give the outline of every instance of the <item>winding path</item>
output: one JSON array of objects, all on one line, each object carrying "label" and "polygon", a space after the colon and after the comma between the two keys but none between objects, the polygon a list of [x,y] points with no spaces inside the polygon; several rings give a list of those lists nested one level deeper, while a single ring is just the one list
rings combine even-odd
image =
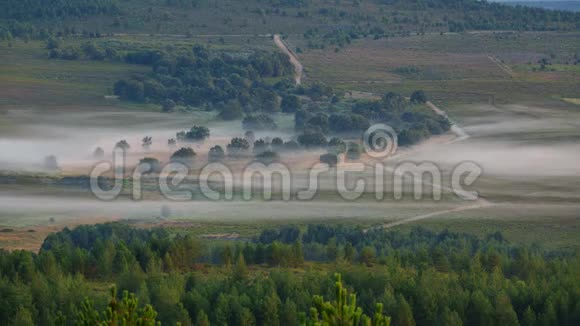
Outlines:
[{"label": "winding path", "polygon": [[295,73],[295,81],[296,85],[300,85],[302,80],[303,74],[303,66],[300,62],[295,54],[286,44],[281,38],[279,34],[273,35],[273,39],[276,45],[285,53],[289,56],[291,62],[294,67]]},{"label": "winding path", "polygon": [[496,65],[511,78],[513,78],[515,77],[515,73],[514,72],[510,67],[497,58],[491,55],[489,55],[487,56],[490,61]]},{"label": "winding path", "polygon": [[425,103],[437,114],[444,117],[449,121],[451,122],[451,131],[458,137],[452,141],[452,143],[462,141],[467,139],[470,138],[469,134],[462,128],[450,119],[446,112],[437,107],[436,105],[429,101]]},{"label": "winding path", "polygon": [[487,201],[483,199],[478,199],[474,204],[462,206],[446,210],[439,211],[407,218],[392,222],[380,225],[377,227],[373,227],[364,231],[367,232],[372,229],[387,229],[398,226],[422,220],[447,214],[461,212],[465,211],[478,209],[495,206],[494,204]]}]

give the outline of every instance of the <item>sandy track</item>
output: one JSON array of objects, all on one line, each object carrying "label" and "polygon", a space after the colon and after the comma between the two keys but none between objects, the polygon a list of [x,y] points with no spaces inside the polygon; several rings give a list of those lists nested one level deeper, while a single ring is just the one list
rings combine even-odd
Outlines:
[{"label": "sandy track", "polygon": [[504,72],[511,78],[514,78],[515,74],[513,70],[508,66],[495,57],[490,55],[487,56],[487,57]]},{"label": "sandy track", "polygon": [[425,103],[437,114],[444,117],[452,123],[451,127],[451,131],[457,136],[457,139],[456,139],[451,142],[457,142],[465,140],[471,137],[465,131],[465,130],[452,121],[448,116],[446,112],[437,107],[436,105],[429,101]]},{"label": "sandy track", "polygon": [[403,219],[398,221],[393,222],[381,225],[381,226],[365,230],[366,231],[373,229],[387,229],[406,224],[416,222],[422,220],[447,214],[461,212],[465,211],[485,208],[494,206],[495,205],[483,199],[476,200],[474,204],[462,206],[456,208],[445,210],[432,212],[432,213],[425,214]]},{"label": "sandy track", "polygon": [[293,52],[284,42],[278,34],[275,34],[273,37],[274,42],[281,50],[289,56],[291,62],[294,67],[295,71],[295,81],[296,85],[300,85],[303,75],[303,65],[299,61],[297,57]]}]

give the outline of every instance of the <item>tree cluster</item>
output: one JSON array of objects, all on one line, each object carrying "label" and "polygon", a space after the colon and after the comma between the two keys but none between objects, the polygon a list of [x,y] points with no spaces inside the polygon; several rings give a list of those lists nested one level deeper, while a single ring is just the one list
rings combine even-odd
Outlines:
[{"label": "tree cluster", "polygon": [[[48,236],[38,254],[26,251],[0,252],[0,318],[7,324],[63,325],[116,319],[159,321],[164,324],[201,325],[215,324],[250,325],[310,325],[333,320],[361,320],[351,325],[366,325],[367,318],[388,323],[389,317],[394,325],[468,324],[473,325],[534,325],[577,324],[580,317],[578,294],[576,290],[578,257],[574,252],[545,250],[536,246],[528,247],[510,244],[499,232],[483,238],[445,231],[439,233],[417,228],[410,232],[388,231],[379,228],[366,230],[359,226],[318,224],[305,227],[289,226],[265,230],[255,238],[242,241],[207,240],[203,243],[183,230],[176,232],[165,229],[139,229],[116,223],[66,229]],[[115,284],[118,290],[107,293],[95,289],[95,284]],[[320,262],[326,263],[295,272],[304,265],[312,266]],[[335,272],[341,273],[342,279],[333,277]]]},{"label": "tree cluster", "polygon": [[[200,46],[195,46],[191,51],[174,53],[158,50],[140,50],[127,53],[124,57],[124,62],[152,66],[152,74],[117,81],[114,86],[114,93],[125,100],[140,102],[146,101],[159,103],[170,100],[178,104],[197,106],[208,106],[220,109],[222,118],[228,120],[240,118],[244,112],[280,112],[280,91],[285,91],[283,82],[280,90],[264,82],[264,78],[290,76],[294,70],[286,55],[278,52],[257,51],[245,57],[236,56],[222,52],[214,52]],[[107,58],[106,52],[102,57]]]}]

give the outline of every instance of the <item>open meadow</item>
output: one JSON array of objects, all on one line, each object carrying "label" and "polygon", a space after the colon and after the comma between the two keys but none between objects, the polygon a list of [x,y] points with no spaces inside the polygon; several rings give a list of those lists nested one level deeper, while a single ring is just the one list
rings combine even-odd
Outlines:
[{"label": "open meadow", "polygon": [[[579,233],[577,210],[579,178],[577,146],[580,109],[572,99],[580,98],[578,69],[569,63],[578,45],[576,34],[518,33],[469,33],[465,34],[435,34],[378,40],[362,39],[341,50],[305,50],[297,55],[305,67],[305,82],[325,82],[354,97],[395,91],[408,94],[415,89],[424,89],[470,136],[469,140],[448,144],[446,138],[417,145],[389,163],[392,167],[403,160],[436,162],[446,174],[459,162],[471,160],[483,166],[484,174],[473,187],[493,206],[472,209],[445,189],[442,202],[411,200],[412,188],[406,188],[404,201],[393,200],[392,177],[386,180],[385,200],[373,200],[373,180],[368,173],[369,194],[356,202],[344,201],[332,188],[332,173],[322,179],[329,187],[299,209],[293,208],[296,203],[235,200],[231,202],[211,202],[198,195],[191,204],[166,203],[153,186],[145,189],[145,201],[133,203],[128,196],[119,203],[99,203],[82,182],[58,183],[59,178],[87,175],[92,167],[91,152],[98,146],[110,151],[117,140],[126,138],[134,146],[145,136],[153,136],[153,153],[163,162],[171,153],[163,143],[178,131],[194,124],[207,124],[212,131],[212,144],[226,144],[228,137],[242,136],[244,131],[239,124],[218,121],[213,113],[195,109],[171,114],[160,113],[154,104],[136,106],[111,97],[113,84],[116,79],[147,71],[144,66],[105,62],[49,60],[41,42],[0,43],[1,148],[4,162],[1,225],[6,229],[17,229],[0,234],[0,243],[11,248],[18,247],[20,235],[24,248],[41,242],[42,237],[27,231],[37,227],[42,235],[59,226],[106,220],[131,219],[157,223],[163,206],[172,206],[171,220],[195,222],[203,230],[206,226],[257,220],[263,223],[303,223],[310,220],[343,220],[368,226],[410,219],[407,225],[424,225],[435,228],[501,230],[514,239],[524,241],[520,231],[525,226],[526,234],[543,234],[537,240],[555,246],[576,246]],[[124,34],[99,39],[98,44],[115,44],[120,47],[185,49],[195,44],[205,44],[218,50],[233,52],[247,48],[276,49],[270,36],[173,36],[169,37]],[[317,152],[309,155],[283,155],[283,160],[301,168],[293,169],[293,180],[295,189],[306,186],[305,168],[316,162]],[[44,156],[55,154],[62,162],[62,174],[49,176],[55,180],[47,182],[38,169]],[[276,119],[282,127],[277,133],[261,135],[291,138],[293,131],[288,117],[281,115]],[[545,56],[554,62],[549,71],[541,71],[536,63]],[[542,159],[547,152],[553,153],[552,169],[546,169]],[[153,155],[149,149],[132,153],[134,165],[143,155]],[[300,38],[289,37],[286,41],[291,47],[303,47]],[[81,42],[71,38],[66,44],[77,45]]]},{"label": "open meadow", "polygon": [[[578,33],[486,32],[430,34],[417,36],[388,38],[379,40],[365,39],[356,40],[344,49],[305,50],[299,56],[306,66],[306,77],[315,80],[322,80],[344,91],[362,91],[380,93],[395,91],[410,93],[415,89],[424,89],[440,104],[446,107],[457,103],[476,104],[488,103],[495,104],[516,104],[560,106],[563,98],[577,98],[580,79],[580,66],[574,64],[580,41]],[[303,39],[290,37],[288,42],[294,47],[304,49],[305,45]],[[540,59],[546,59],[550,64],[541,69]],[[458,113],[468,115],[469,111]]]}]

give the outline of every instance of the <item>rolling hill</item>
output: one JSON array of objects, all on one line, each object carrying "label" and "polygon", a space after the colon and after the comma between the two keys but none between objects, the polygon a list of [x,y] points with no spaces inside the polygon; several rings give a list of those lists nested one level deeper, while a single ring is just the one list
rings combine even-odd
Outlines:
[{"label": "rolling hill", "polygon": [[566,11],[556,11],[527,7],[514,7],[503,4],[469,0],[338,0],[333,2],[321,0],[290,0],[246,1],[226,0],[217,2],[201,0],[148,0],[144,1],[90,0],[75,1],[67,0],[51,0],[49,7],[45,1],[35,0],[28,1],[8,0],[0,3],[0,38],[20,37],[29,38],[45,38],[48,34],[131,33],[180,34],[255,34],[270,33],[319,35],[328,38],[342,38],[346,35],[371,35],[378,38],[385,36],[448,32],[459,32],[467,30],[533,30],[537,31],[552,30],[580,30],[580,14]]}]

